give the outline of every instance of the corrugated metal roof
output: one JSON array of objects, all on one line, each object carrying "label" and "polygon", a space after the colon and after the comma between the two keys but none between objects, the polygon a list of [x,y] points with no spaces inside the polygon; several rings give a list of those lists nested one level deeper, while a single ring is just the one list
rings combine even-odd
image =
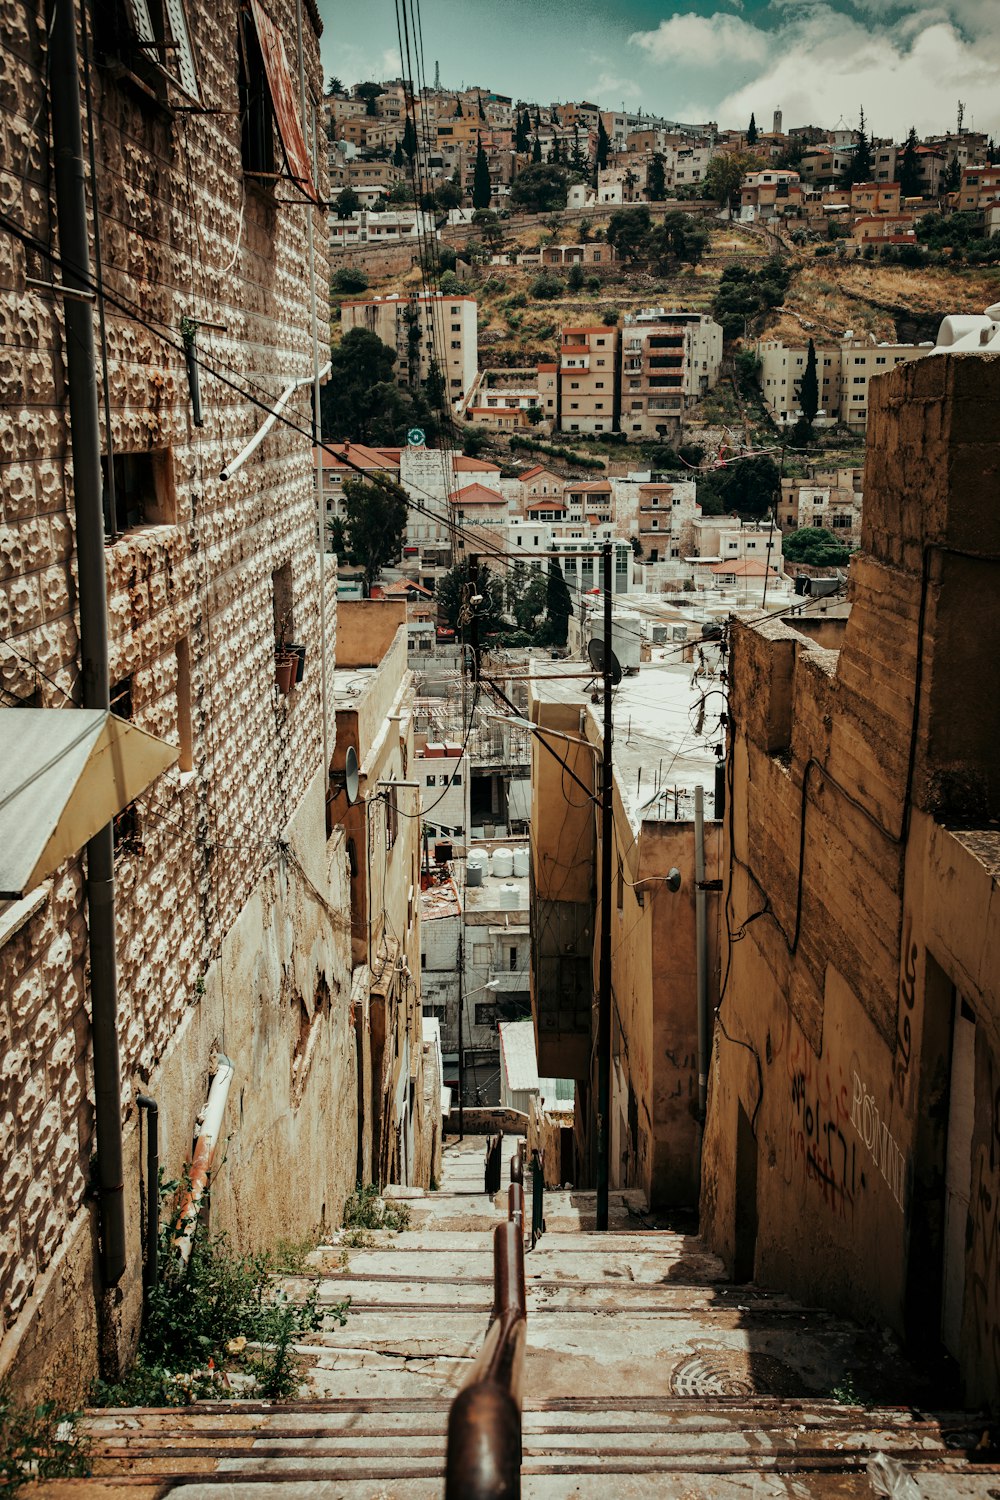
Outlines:
[{"label": "corrugated metal roof", "polygon": [[534,1027],[531,1021],[501,1022],[498,1026],[503,1063],[508,1088],[513,1092],[539,1090],[540,1086],[534,1038]]}]

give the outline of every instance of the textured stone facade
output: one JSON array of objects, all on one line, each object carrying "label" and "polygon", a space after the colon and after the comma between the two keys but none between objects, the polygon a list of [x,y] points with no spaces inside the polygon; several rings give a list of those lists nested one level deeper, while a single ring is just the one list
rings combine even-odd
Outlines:
[{"label": "textured stone facade", "polygon": [[[136,1091],[159,1097],[164,1169],[174,1175],[187,1154],[215,1047],[232,1056],[236,1072],[225,1123],[228,1162],[213,1193],[213,1219],[252,1245],[335,1221],[355,1178],[356,1062],[350,1016],[349,894],[342,837],[327,838],[323,801],[335,732],[332,691],[336,620],[333,563],[318,554],[309,386],[294,394],[281,421],[231,481],[219,478],[286,387],[313,370],[314,342],[325,346],[325,219],[288,180],[250,180],[241,164],[237,0],[187,0],[202,114],[170,84],[156,98],[111,63],[99,32],[91,77],[97,172],[87,189],[98,210],[106,295],[108,396],[114,453],[135,456],[145,513],[106,547],[112,683],[128,681],[133,721],[182,747],[181,762],[138,799],[136,827],[116,858],[119,988],[130,1254],[105,1363],[111,1369],[135,1333],[141,1265]],[[0,917],[0,1373],[12,1366],[31,1387],[80,1387],[96,1368],[94,1290],[88,1281],[92,1206],[85,1189],[94,1144],[84,886],[81,861],[71,860],[42,888],[16,932]],[[60,281],[59,266],[36,247],[58,247],[48,126],[45,7],[0,3],[0,101],[4,122],[0,210],[24,230],[28,243],[0,225],[0,400],[13,420],[0,421],[0,698],[56,708],[79,702],[73,489],[60,298],[26,280]],[[314,12],[308,4],[301,16],[309,146],[322,79]],[[274,647],[285,614],[286,637],[306,647],[303,680],[286,698],[275,688]],[[194,427],[181,335],[182,319],[202,320],[198,341],[204,426]],[[267,9],[283,34],[295,100],[299,99],[296,0],[270,0]],[[307,221],[312,214],[320,321],[313,325]],[[53,1358],[53,1340],[70,1337],[72,1369]]]},{"label": "textured stone facade", "polygon": [[873,382],[861,548],[850,568],[851,611],[838,642],[825,631],[822,644],[779,619],[733,623],[722,988],[703,1161],[702,1216],[709,1238],[737,1273],[895,1328],[928,1354],[953,1356],[970,1402],[1000,1402],[1000,1301],[996,1278],[1000,1023],[1000,924],[998,920],[1000,672],[995,647],[1000,531],[995,500],[1000,412],[1000,358],[963,354],[927,357]]}]

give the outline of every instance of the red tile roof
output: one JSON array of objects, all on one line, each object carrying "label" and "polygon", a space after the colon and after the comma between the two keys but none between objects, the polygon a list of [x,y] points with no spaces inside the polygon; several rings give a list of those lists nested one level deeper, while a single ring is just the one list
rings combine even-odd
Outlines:
[{"label": "red tile roof", "polygon": [[400,448],[373,448],[361,444],[343,443],[326,445],[320,449],[323,468],[350,472],[357,468],[377,470],[398,469],[400,464]]},{"label": "red tile roof", "polygon": [[457,491],[452,492],[449,497],[452,504],[458,505],[473,504],[506,504],[505,497],[499,492],[477,482]]},{"label": "red tile roof", "polygon": [[500,466],[491,463],[462,455],[457,455],[453,461],[453,472],[500,473]]}]

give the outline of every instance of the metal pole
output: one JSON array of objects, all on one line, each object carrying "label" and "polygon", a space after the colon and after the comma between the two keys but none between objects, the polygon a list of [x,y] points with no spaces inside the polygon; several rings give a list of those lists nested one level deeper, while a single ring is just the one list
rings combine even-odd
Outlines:
[{"label": "metal pole", "polygon": [[704,816],[704,800],[703,787],[699,784],[695,789],[695,898],[696,920],[696,965],[698,1021],[698,1118],[703,1128],[706,1116],[710,1025],[707,983],[707,937],[705,877]]},{"label": "metal pole", "polygon": [[[109,709],[110,695],[100,433],[92,303],[71,296],[64,301],[65,345],[75,508],[83,707]],[[117,1026],[117,985],[115,939],[113,827],[109,822],[87,845],[87,887],[94,1072],[97,1173],[100,1202],[102,1270],[106,1285],[117,1284],[126,1267],[120,1056]],[[72,0],[56,0],[50,41],[51,77],[59,82],[50,91],[57,213],[64,284],[69,288],[92,290],[86,202],[75,6]]]},{"label": "metal pole", "polygon": [[460,936],[458,948],[458,1024],[457,1029],[458,1061],[458,1132],[460,1141],[464,1139],[464,1065],[463,1042],[464,976],[464,941]]},{"label": "metal pole", "polygon": [[479,580],[478,555],[470,553],[469,562],[469,597],[471,614],[469,628],[472,664],[472,679],[474,683],[478,682],[480,675],[480,633],[479,608],[477,604],[472,603],[479,591],[478,584]]},{"label": "metal pole", "polygon": [[159,1186],[158,1104],[155,1100],[143,1094],[136,1094],[136,1101],[139,1109],[147,1111],[147,1193],[145,1286],[148,1300],[148,1292],[158,1281]]},{"label": "metal pole", "polygon": [[596,1226],[597,1230],[608,1230],[610,1128],[611,1003],[612,989],[611,965],[612,857],[613,816],[612,741],[613,732],[612,711],[612,589],[613,546],[609,541],[603,547],[604,592],[603,711],[603,747],[601,813],[601,915],[597,1053],[598,1057]]}]

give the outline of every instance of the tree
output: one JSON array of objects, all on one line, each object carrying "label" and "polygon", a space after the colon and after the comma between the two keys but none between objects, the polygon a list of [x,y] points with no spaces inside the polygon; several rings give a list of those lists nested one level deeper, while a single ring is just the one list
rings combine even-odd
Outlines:
[{"label": "tree", "polygon": [[330,75],[327,83],[326,92],[326,97],[339,96],[344,94],[344,87],[340,78],[336,75]]},{"label": "tree", "polygon": [[361,478],[348,478],[342,483],[345,510],[344,529],[347,542],[359,565],[363,569],[365,593],[370,596],[371,588],[386,564],[396,561],[401,555],[409,503],[407,493],[397,482],[380,475],[373,483]]},{"label": "tree", "polygon": [[746,140],[748,147],[753,147],[757,144],[758,138],[758,130],[756,125],[754,113],[752,111],[750,122],[746,134]]},{"label": "tree", "polygon": [[920,196],[921,187],[918,150],[918,139],[915,127],[911,125],[901,157],[897,156],[896,178],[899,183],[902,198]]},{"label": "tree", "polygon": [[347,219],[361,210],[361,199],[351,186],[346,186],[340,192],[334,202],[337,219]]},{"label": "tree", "polygon": [[946,170],[944,186],[947,192],[957,192],[961,186],[961,167],[957,155],[950,160]]},{"label": "tree", "polygon": [[488,209],[492,196],[492,187],[487,156],[480,138],[477,134],[477,151],[474,172],[472,198],[473,208],[478,209]]},{"label": "tree", "polygon": [[531,155],[532,164],[542,164],[542,152],[539,138],[536,134],[533,141]]},{"label": "tree", "polygon": [[614,212],[610,218],[606,233],[606,237],[618,256],[634,261],[640,258],[644,242],[650,230],[651,221],[649,209],[643,205]]},{"label": "tree", "polygon": [[577,261],[572,264],[568,273],[566,285],[569,290],[577,292],[583,289],[585,277],[582,264]]},{"label": "tree", "polygon": [[715,502],[705,513],[735,512],[746,517],[759,518],[769,512],[780,489],[780,472],[776,463],[768,454],[731,460],[725,467],[712,470],[699,478],[699,501]]},{"label": "tree", "polygon": [[338,269],[331,279],[331,290],[336,293],[340,293],[349,295],[364,292],[369,286],[368,276],[362,268],[351,266],[345,266]]},{"label": "tree", "polygon": [[809,338],[806,362],[799,390],[799,405],[804,421],[810,429],[819,409],[819,389],[816,354],[814,340]]},{"label": "tree", "polygon": [[322,386],[321,402],[322,436],[325,442],[357,442],[393,446],[403,443],[409,427],[420,426],[431,440],[437,437],[440,423],[430,408],[422,391],[405,392],[396,385],[394,377],[395,353],[372,332],[363,328],[352,328],[332,350],[330,379]]},{"label": "tree", "polygon": [[406,160],[401,143],[398,139],[394,145],[391,161],[393,166],[398,170],[403,170]]},{"label": "tree", "polygon": [[598,170],[606,169],[610,150],[610,139],[603,123],[603,118],[599,116],[598,125],[598,135],[596,153],[596,165]]},{"label": "tree", "polygon": [[528,129],[526,125],[526,113],[518,111],[514,137],[514,148],[516,153],[525,153],[528,149]]},{"label": "tree", "polygon": [[410,204],[414,203],[414,198],[412,185],[404,179],[400,179],[393,186],[388,195],[387,202],[393,205]]},{"label": "tree", "polygon": [[740,189],[745,176],[760,169],[763,164],[757,155],[735,152],[715,155],[710,159],[701,185],[703,193],[716,201],[731,213],[734,200],[738,198]]},{"label": "tree", "polygon": [[415,126],[412,116],[407,115],[402,138],[402,150],[411,162],[417,152],[417,138]]},{"label": "tree", "polygon": [[661,202],[666,198],[665,165],[665,157],[659,152],[652,154],[647,167],[646,189],[647,198],[652,202]]},{"label": "tree", "polygon": [[567,175],[565,170],[557,165],[541,163],[533,163],[519,174],[512,184],[510,194],[511,209],[526,213],[543,213],[565,208],[567,199]]},{"label": "tree", "polygon": [[539,618],[546,609],[548,589],[547,580],[540,567],[533,566],[529,569],[524,569],[525,576],[521,582],[519,591],[510,608],[515,621],[521,630],[532,634],[536,632]]},{"label": "tree", "polygon": [[842,566],[847,563],[850,555],[848,547],[830,531],[821,527],[806,527],[783,535],[782,548],[784,558],[789,561],[805,563],[814,566]]},{"label": "tree", "polygon": [[708,236],[691,216],[675,210],[666,214],[661,222],[652,226],[643,241],[642,252],[659,274],[666,274],[676,262],[695,264],[700,260],[708,244]]},{"label": "tree", "polygon": [[571,597],[560,565],[555,555],[550,557],[546,589],[546,599],[545,603],[546,615],[544,630],[545,643],[560,646],[565,645],[568,633],[568,623],[573,609]]},{"label": "tree", "polygon": [[355,98],[364,101],[366,108],[366,115],[373,117],[377,115],[377,100],[384,92],[383,88],[375,82],[368,82],[355,85]]},{"label": "tree", "polygon": [[487,208],[476,208],[473,214],[472,221],[492,253],[499,253],[504,243],[505,237],[505,230],[503,222],[494,210]]},{"label": "tree", "polygon": [[481,93],[477,93],[478,115],[480,121],[485,123],[488,120],[482,102]]},{"label": "tree", "polygon": [[871,179],[873,162],[870,139],[866,131],[864,111],[862,107],[856,144],[844,177],[843,185],[848,187],[854,184],[867,182]]}]

